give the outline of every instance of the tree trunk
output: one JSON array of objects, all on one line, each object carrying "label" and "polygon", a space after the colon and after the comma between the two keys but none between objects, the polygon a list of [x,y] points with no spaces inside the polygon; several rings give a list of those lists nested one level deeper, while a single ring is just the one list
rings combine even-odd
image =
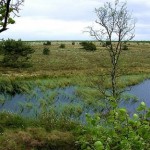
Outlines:
[{"label": "tree trunk", "polygon": [[117,91],[116,86],[116,69],[117,65],[116,60],[117,59],[113,58],[112,63],[111,77],[112,87],[112,91],[113,97],[116,97],[117,96],[117,92],[116,89]]}]

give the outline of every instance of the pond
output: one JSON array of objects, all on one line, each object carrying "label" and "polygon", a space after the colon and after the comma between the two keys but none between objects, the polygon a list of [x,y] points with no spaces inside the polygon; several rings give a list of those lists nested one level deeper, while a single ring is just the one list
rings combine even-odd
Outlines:
[{"label": "pond", "polygon": [[[73,118],[83,119],[85,113],[94,113],[94,109],[97,113],[97,111],[101,111],[101,108],[98,106],[86,105],[76,92],[77,87],[73,86],[68,86],[64,88],[46,89],[44,89],[37,87],[30,91],[30,93],[18,94],[11,96],[10,95],[5,93],[1,94],[0,95],[0,111],[8,111],[13,113],[17,113],[21,114],[25,116],[30,116],[34,117],[39,115],[41,113],[48,112],[52,110],[59,115],[64,115]],[[142,101],[144,101],[150,108],[150,80],[145,80],[145,81],[137,85],[130,87],[130,91],[126,91],[123,95],[127,95],[123,97],[128,97],[127,94],[131,95],[127,99],[129,100],[123,100],[119,105],[119,107],[124,107],[128,109],[129,113],[131,113],[135,112],[136,108],[140,103]],[[132,95],[134,95],[134,97],[137,97],[135,102],[131,96]]]},{"label": "pond", "polygon": [[[125,93],[132,95],[133,95],[133,97],[137,100],[136,103],[133,99],[133,101],[130,99],[126,101],[122,101],[120,105],[120,107],[124,107],[128,109],[129,113],[131,113],[135,112],[136,109],[139,104],[143,101],[145,102],[148,107],[150,107],[150,80],[145,80],[145,81],[137,85],[132,86],[129,88],[130,90],[126,92]],[[126,89],[128,90],[128,88]]]}]

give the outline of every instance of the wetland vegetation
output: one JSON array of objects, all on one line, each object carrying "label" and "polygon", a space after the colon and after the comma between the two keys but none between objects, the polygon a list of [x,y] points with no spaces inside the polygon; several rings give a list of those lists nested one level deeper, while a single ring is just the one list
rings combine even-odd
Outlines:
[{"label": "wetland vegetation", "polygon": [[[96,41],[29,41],[2,40],[0,44],[0,149],[3,150],[96,150],[150,150],[150,110],[149,95],[144,97],[149,88],[150,68],[150,42],[146,41],[132,41],[134,34],[135,21],[131,14],[127,11],[127,3],[117,0],[113,3],[108,2],[102,7],[94,10],[99,20],[94,21],[103,29],[96,30],[92,27],[88,27],[90,36],[95,37]],[[15,2],[10,0],[1,0],[0,5],[0,33],[8,29],[7,25],[16,23],[10,15],[18,16],[20,7],[25,0],[16,0]],[[135,96],[129,95],[132,91]]]},{"label": "wetland vegetation", "polygon": [[[83,140],[78,130],[81,126],[81,118],[86,123],[85,118],[87,118],[86,113],[93,115],[94,111],[103,120],[105,115],[101,116],[101,109],[104,105],[101,100],[102,95],[98,86],[99,84],[103,84],[108,90],[111,86],[110,81],[111,79],[107,75],[103,77],[104,74],[109,74],[111,67],[110,61],[106,50],[100,42],[93,42],[97,47],[97,51],[91,52],[84,50],[80,44],[80,41],[75,41],[75,45],[72,45],[72,41],[51,41],[51,45],[47,45],[46,48],[51,49],[49,55],[43,55],[43,49],[45,46],[42,42],[28,42],[35,51],[30,60],[33,66],[28,68],[20,68],[0,67],[1,73],[0,82],[1,80],[0,89],[1,94],[0,99],[1,110],[4,109],[6,97],[7,99],[6,105],[13,96],[20,101],[19,114],[13,114],[13,112],[1,111],[1,125],[0,127],[1,133],[0,141],[2,149],[4,146],[7,150],[11,147],[16,147],[13,149],[25,149],[29,148],[40,149],[59,149],[59,147],[63,147],[63,149],[79,149],[80,140],[82,144],[89,138],[83,136]],[[150,77],[149,72],[150,56],[149,49],[150,51],[150,46],[149,42],[128,42],[128,50],[124,50],[119,63],[120,67],[117,83],[119,88],[123,89],[129,86],[135,85]],[[98,121],[96,118],[94,126],[90,121],[94,122],[89,117],[88,128],[91,126],[95,131],[87,129],[89,133],[98,132],[96,127],[94,127]],[[64,99],[63,104],[58,100],[57,106],[53,104],[55,98],[58,99],[58,94],[61,94],[59,98]],[[37,113],[37,111],[33,108],[38,105],[38,111],[41,107],[42,109],[41,113]],[[29,112],[33,109],[36,115],[29,116]],[[63,49],[59,48],[61,43],[65,43],[66,47]],[[27,100],[23,96],[19,98],[19,94],[28,96]],[[38,97],[31,104],[32,97]],[[39,96],[41,92],[45,94],[43,97]],[[21,110],[26,115],[26,116],[22,115]],[[3,58],[1,54],[1,62]],[[71,87],[71,89],[67,89],[67,87]],[[48,92],[51,88],[52,92]],[[22,104],[25,100],[26,104]],[[49,109],[45,108],[49,105]],[[119,120],[126,118],[118,118]],[[63,89],[64,91],[59,90],[57,89]],[[118,113],[123,113],[118,110]],[[77,144],[74,143],[78,140]],[[92,107],[92,110],[88,109]],[[148,110],[148,108],[144,108]]]}]

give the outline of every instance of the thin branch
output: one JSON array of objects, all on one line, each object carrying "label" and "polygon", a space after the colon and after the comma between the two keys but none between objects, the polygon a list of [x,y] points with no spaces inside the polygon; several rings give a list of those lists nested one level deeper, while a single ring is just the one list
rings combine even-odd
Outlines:
[{"label": "thin branch", "polygon": [[[1,8],[5,7],[6,8],[5,13],[4,19],[2,20],[3,24],[1,27],[0,32],[0,33],[7,30],[8,29],[7,26],[9,24],[8,21],[9,18],[11,13],[13,13],[15,18],[16,15],[18,17],[17,13],[19,13],[20,7],[23,3],[25,1],[23,0],[18,0],[14,3],[12,2],[11,4],[11,0],[1,0],[0,2],[0,6]],[[12,9],[12,11],[9,10]]]}]

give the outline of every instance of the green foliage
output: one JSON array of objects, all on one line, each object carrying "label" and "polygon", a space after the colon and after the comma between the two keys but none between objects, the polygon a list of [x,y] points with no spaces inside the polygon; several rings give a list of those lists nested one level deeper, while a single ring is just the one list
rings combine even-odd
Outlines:
[{"label": "green foliage", "polygon": [[110,46],[111,44],[111,42],[110,41],[106,41],[106,46]]},{"label": "green foliage", "polygon": [[46,48],[43,49],[43,54],[45,55],[49,55],[50,53],[50,52],[49,48],[44,47]]},{"label": "green foliage", "polygon": [[72,45],[75,45],[75,42],[72,42]]},{"label": "green foliage", "polygon": [[125,44],[124,46],[123,44],[122,50],[128,50],[128,46]]},{"label": "green foliage", "polygon": [[102,47],[106,47],[106,43],[102,43]]},{"label": "green foliage", "polygon": [[[43,113],[39,115],[39,124],[43,127],[48,131],[50,131],[56,129],[67,131],[75,130],[76,129],[78,124],[74,121],[70,120],[70,118],[66,117],[69,115],[67,114],[63,113],[60,115],[58,111],[53,108],[51,108],[51,111],[47,112],[43,112]],[[68,110],[66,110],[66,113],[67,113]]]},{"label": "green foliage", "polygon": [[21,0],[13,2],[14,1],[8,0],[1,0],[0,3],[0,33],[7,30],[8,28],[6,27],[10,24],[14,24],[15,22],[15,20],[13,19],[15,16],[19,16],[17,15],[19,12],[20,8],[19,8],[21,4],[25,1],[23,0]]},{"label": "green foliage", "polygon": [[[3,27],[4,23],[4,21],[6,14],[6,6],[1,4],[0,7],[0,28]],[[10,24],[14,24],[15,22],[15,20],[11,17],[9,16],[11,15],[9,15],[7,23]],[[13,12],[13,8],[10,8],[10,9],[9,13]]]},{"label": "green foliage", "polygon": [[1,127],[6,128],[25,128],[27,126],[26,122],[21,116],[13,114],[2,112],[4,113],[0,113],[0,119],[1,117],[0,121]]},{"label": "green foliage", "polygon": [[96,49],[96,45],[94,43],[90,42],[88,42],[84,41],[79,44],[84,47],[82,48],[86,50],[89,51],[95,51]]},{"label": "green foliage", "polygon": [[58,47],[64,49],[65,48],[65,44],[62,44]]},{"label": "green foliage", "polygon": [[30,66],[29,62],[28,61],[31,57],[31,55],[34,51],[31,47],[20,40],[16,41],[12,39],[9,39],[2,42],[2,49],[4,57],[2,62],[4,66],[15,67],[26,67]]},{"label": "green foliage", "polygon": [[51,41],[47,41],[46,43],[43,43],[43,45],[51,45]]},{"label": "green foliage", "polygon": [[137,109],[137,114],[133,114],[133,118],[129,116],[126,109],[122,108],[117,108],[108,112],[108,114],[103,117],[103,115],[96,115],[92,116],[88,114],[86,114],[86,120],[87,124],[83,127],[80,130],[80,135],[77,144],[80,145],[81,149],[84,150],[112,150],[110,149],[117,150],[137,150],[135,149],[141,150],[145,150],[149,149],[150,145],[149,140],[150,142],[150,135],[149,137],[150,128],[149,124],[150,114],[150,108],[147,107],[143,101]]},{"label": "green foliage", "polygon": [[2,125],[0,125],[0,133],[1,135],[4,131],[4,129]]}]

